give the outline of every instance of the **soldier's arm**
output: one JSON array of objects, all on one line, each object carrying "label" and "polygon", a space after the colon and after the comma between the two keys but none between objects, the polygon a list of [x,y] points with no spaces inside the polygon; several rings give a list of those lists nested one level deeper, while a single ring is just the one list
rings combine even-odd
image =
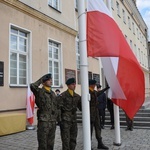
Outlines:
[{"label": "soldier's arm", "polygon": [[108,85],[107,87],[97,92],[97,96],[101,95],[103,93],[110,88]]},{"label": "soldier's arm", "polygon": [[82,107],[81,100],[81,95],[78,102],[78,106],[77,106],[80,111],[82,111]]},{"label": "soldier's arm", "polygon": [[30,84],[31,91],[33,92],[36,97],[37,92],[38,94],[39,89],[39,85],[44,82],[43,81],[43,80],[48,79],[50,78],[48,77],[52,76],[48,73],[49,74],[46,74],[39,79],[35,82]]},{"label": "soldier's arm", "polygon": [[39,86],[42,82],[42,78],[39,79],[35,82],[30,84],[30,88],[31,90],[34,94],[36,96],[39,89]]}]

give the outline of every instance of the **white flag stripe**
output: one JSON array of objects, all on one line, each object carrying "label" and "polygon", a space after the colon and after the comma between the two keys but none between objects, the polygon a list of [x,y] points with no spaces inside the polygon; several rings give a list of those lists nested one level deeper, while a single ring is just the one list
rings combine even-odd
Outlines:
[{"label": "white flag stripe", "polygon": [[90,0],[87,1],[89,1],[87,7],[87,11],[99,11],[106,14],[112,18],[113,18],[112,15],[102,0],[94,0],[94,2]]},{"label": "white flag stripe", "polygon": [[116,75],[118,66],[118,57],[102,57],[101,59],[104,72],[105,75],[108,83],[109,83],[110,88],[111,92],[110,98],[115,98],[126,99],[126,98],[122,89]]},{"label": "white flag stripe", "polygon": [[27,119],[30,118],[34,116],[33,112],[33,108],[31,106],[31,101],[35,100],[33,98],[33,94],[30,89],[29,85],[28,84],[27,97],[27,109],[26,114],[27,112]]}]

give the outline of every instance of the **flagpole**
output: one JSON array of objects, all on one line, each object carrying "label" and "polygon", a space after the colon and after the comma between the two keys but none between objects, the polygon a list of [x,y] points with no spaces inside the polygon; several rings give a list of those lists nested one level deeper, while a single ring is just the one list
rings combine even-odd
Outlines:
[{"label": "flagpole", "polygon": [[[115,123],[114,121],[115,125],[115,140],[114,145],[119,146],[121,145],[120,128],[120,124],[119,111],[119,107],[117,105],[113,104],[114,113],[114,117]],[[111,0],[107,0],[108,6],[109,11],[110,9],[111,15],[112,13],[111,4]]]},{"label": "flagpole", "polygon": [[86,21],[85,4],[85,0],[78,0],[78,17],[79,35],[79,42],[80,60],[80,68],[81,86],[82,104],[82,115],[83,133],[83,150],[91,150],[91,138],[90,123],[90,119],[89,102],[89,97],[88,80],[88,66],[87,55],[86,38]]}]

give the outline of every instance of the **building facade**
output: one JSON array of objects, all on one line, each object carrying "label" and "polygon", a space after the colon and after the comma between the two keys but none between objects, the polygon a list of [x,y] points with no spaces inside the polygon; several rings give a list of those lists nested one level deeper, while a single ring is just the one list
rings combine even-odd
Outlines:
[{"label": "building facade", "polygon": [[[0,41],[1,45],[0,54],[0,65],[1,69],[0,88],[0,113],[13,112],[26,112],[26,102],[27,88],[28,84],[37,80],[44,74],[50,72],[53,77],[53,89],[59,88],[61,92],[67,89],[65,82],[69,77],[75,77],[77,81],[76,93],[81,94],[80,77],[80,57],[78,41],[78,13],[76,0],[71,1],[71,0],[62,1],[58,0],[36,0],[36,2],[31,0],[0,0],[0,20],[1,18],[0,27],[0,34],[1,32]],[[112,13],[115,19],[122,31],[142,67],[145,76],[146,96],[149,96],[150,85],[149,84],[148,46],[147,37],[147,27],[137,9],[134,1],[128,0],[112,0],[111,5]],[[105,79],[99,58],[88,58],[89,78],[94,78],[104,86],[105,86]],[[103,1],[108,5],[107,0]]]}]

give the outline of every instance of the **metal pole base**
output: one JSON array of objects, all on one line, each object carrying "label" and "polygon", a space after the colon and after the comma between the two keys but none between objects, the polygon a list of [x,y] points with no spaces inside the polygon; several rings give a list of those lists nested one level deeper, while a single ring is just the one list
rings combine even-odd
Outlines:
[{"label": "metal pole base", "polygon": [[28,130],[35,130],[35,126],[31,125],[27,125],[26,128]]},{"label": "metal pole base", "polygon": [[121,143],[117,143],[113,142],[113,145],[117,146],[121,146]]}]

